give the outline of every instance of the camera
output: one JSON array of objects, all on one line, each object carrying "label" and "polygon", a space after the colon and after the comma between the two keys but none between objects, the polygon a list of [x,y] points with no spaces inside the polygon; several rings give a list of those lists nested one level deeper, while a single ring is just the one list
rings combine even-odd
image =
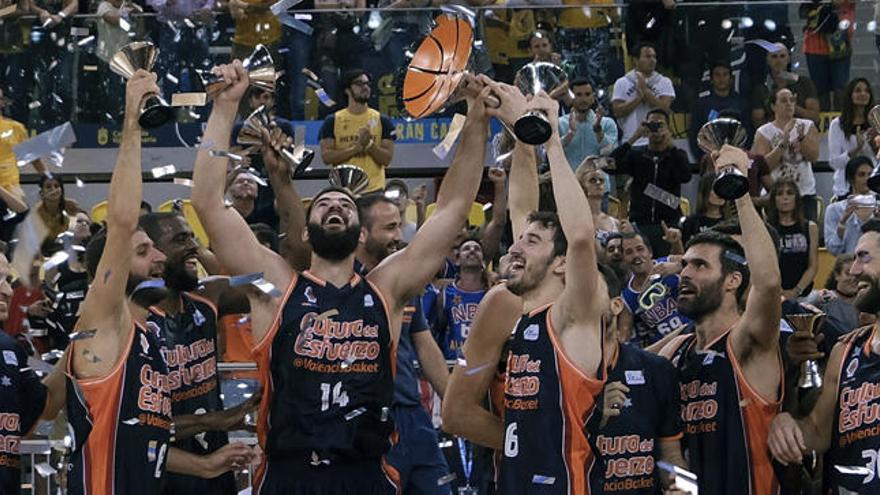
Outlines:
[{"label": "camera", "polygon": [[656,132],[660,130],[662,126],[662,124],[658,122],[645,122],[643,125],[651,132]]}]

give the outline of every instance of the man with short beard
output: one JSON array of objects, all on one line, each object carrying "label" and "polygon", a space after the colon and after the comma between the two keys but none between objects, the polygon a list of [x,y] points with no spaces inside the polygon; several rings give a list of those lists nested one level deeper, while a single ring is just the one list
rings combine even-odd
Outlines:
[{"label": "man with short beard", "polygon": [[[465,222],[478,188],[483,166],[489,122],[485,104],[491,90],[483,87],[487,78],[466,78],[469,109],[459,147],[438,193],[436,210],[407,248],[389,257],[362,277],[354,271],[355,249],[365,239],[359,210],[349,189],[329,187],[315,195],[306,213],[307,225],[301,238],[312,246],[310,270],[300,273],[293,271],[284,259],[260,245],[239,215],[223,206],[222,191],[225,159],[212,155],[228,150],[229,137],[239,102],[248,86],[248,74],[237,60],[214,68],[228,86],[216,96],[203,139],[215,144],[211,153],[201,148],[196,159],[192,200],[219,262],[233,275],[261,272],[265,282],[249,293],[255,354],[263,390],[257,430],[265,460],[256,473],[254,491],[259,494],[347,493],[380,494],[396,492],[395,474],[383,462],[394,428],[389,412],[392,404],[395,353],[405,306],[424,288],[452,246],[456,229]],[[278,154],[285,142],[277,130],[263,135],[263,155]]]},{"label": "man with short beard", "polygon": [[147,307],[166,296],[162,280],[165,257],[137,225],[142,196],[141,167],[141,130],[138,124],[141,102],[146,95],[159,93],[155,75],[139,69],[127,82],[124,126],[117,161],[110,183],[106,230],[95,235],[86,248],[86,265],[92,284],[84,302],[76,329],[79,334],[68,348],[66,410],[73,443],[68,475],[68,492],[75,495],[121,493],[136,495],[154,495],[160,492],[164,470],[205,478],[214,478],[235,467],[247,465],[253,457],[252,449],[242,444],[230,444],[207,456],[198,456],[170,446],[172,424],[171,397],[168,380],[168,370],[160,350],[158,337],[146,325]]},{"label": "man with short beard", "polygon": [[[140,218],[139,225],[166,257],[164,268],[166,296],[150,308],[146,324],[156,332],[169,372],[172,414],[175,418],[175,447],[200,455],[210,454],[228,444],[227,431],[243,428],[242,420],[259,400],[259,394],[237,407],[224,411],[217,366],[223,345],[218,339],[217,322],[219,317],[229,314],[248,312],[249,308],[244,294],[228,288],[226,282],[209,283],[199,287],[197,262],[201,256],[211,254],[202,252],[186,219],[176,212],[149,213]],[[237,490],[233,473],[229,472],[210,480],[185,475],[168,474],[162,493],[170,495],[187,493],[236,494]],[[181,421],[183,415],[194,415],[187,418],[194,421]]]},{"label": "man with short beard", "polygon": [[[766,443],[769,423],[780,407],[783,372],[779,344],[780,294],[780,275],[774,243],[747,194],[735,200],[743,236],[741,245],[729,236],[710,230],[693,236],[683,257],[679,284],[678,311],[693,321],[694,332],[674,338],[660,353],[670,359],[678,371],[683,405],[684,441],[691,469],[696,473],[701,493],[724,494],[771,494],[778,489]],[[715,161],[718,169],[733,165],[746,175],[749,162],[746,152],[725,144]],[[750,273],[755,273],[743,313],[739,311],[739,302],[748,287]]]},{"label": "man with short beard", "polygon": [[395,128],[390,119],[368,106],[371,94],[372,77],[363,69],[356,69],[343,74],[342,86],[348,99],[348,106],[325,118],[319,132],[321,156],[323,162],[331,166],[346,164],[356,165],[365,171],[370,179],[366,192],[376,191],[385,187],[385,169],[392,161],[396,136]]},{"label": "man with short beard", "polygon": [[[783,464],[802,464],[804,455],[812,451],[825,454],[823,483],[827,492],[841,490],[851,493],[876,493],[880,488],[880,480],[874,474],[878,467],[876,454],[880,448],[880,434],[877,430],[878,418],[874,412],[880,405],[880,396],[875,389],[878,378],[878,354],[880,350],[880,338],[876,322],[869,330],[865,328],[855,338],[835,344],[825,369],[823,386],[815,408],[805,417],[796,419],[787,413],[780,414],[772,421],[769,438],[769,447],[774,457]],[[849,273],[859,279],[859,290],[853,305],[860,311],[874,315],[880,314],[880,220],[873,219],[864,224]],[[867,459],[869,463],[866,474],[849,474],[842,472],[840,468],[852,466],[864,467]]]}]

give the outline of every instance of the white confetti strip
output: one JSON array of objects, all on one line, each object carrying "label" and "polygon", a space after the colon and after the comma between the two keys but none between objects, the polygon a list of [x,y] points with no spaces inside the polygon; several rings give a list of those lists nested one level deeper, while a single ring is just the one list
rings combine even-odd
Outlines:
[{"label": "white confetti strip", "polygon": [[94,35],[90,35],[77,42],[77,45],[81,47],[86,45],[94,41],[95,37]]},{"label": "white confetti strip", "polygon": [[364,407],[360,407],[346,414],[344,417],[346,421],[350,421],[356,417],[361,415],[367,411],[368,410]]},{"label": "white confetti strip", "polygon": [[176,171],[176,167],[172,164],[163,166],[151,168],[151,172],[154,178],[158,178],[162,177],[166,175],[174,174]]}]

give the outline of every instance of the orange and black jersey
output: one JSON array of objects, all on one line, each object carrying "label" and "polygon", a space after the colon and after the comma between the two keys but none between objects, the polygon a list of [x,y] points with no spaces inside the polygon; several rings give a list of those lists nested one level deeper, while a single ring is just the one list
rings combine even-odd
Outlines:
[{"label": "orange and black jersey", "polygon": [[551,322],[551,304],[523,316],[518,323],[511,341],[505,382],[504,411],[505,437],[499,492],[506,495],[537,494],[583,495],[592,493],[588,485],[587,472],[597,460],[588,441],[585,426],[594,412],[596,396],[601,392],[604,381],[586,376],[567,356],[557,338]]},{"label": "orange and black jersey", "polygon": [[284,296],[283,303],[270,331],[255,347],[263,388],[263,396],[259,415],[258,434],[266,455],[254,485],[259,487],[262,479],[280,476],[273,473],[273,461],[284,459],[317,466],[343,464],[375,460],[377,464],[390,447],[393,427],[390,411],[393,397],[395,354],[389,327],[389,313],[383,296],[374,285],[356,273],[344,287],[336,287],[307,272],[294,277]]},{"label": "orange and black jersey", "polygon": [[[683,442],[691,470],[697,475],[701,495],[727,494],[732,495],[771,495],[779,492],[779,483],[774,474],[767,442],[770,422],[780,410],[780,402],[764,398],[748,384],[731,345],[728,331],[701,350],[696,349],[694,334],[679,336],[670,344],[671,361],[678,371],[682,404],[681,415],[684,426]],[[780,357],[780,376],[782,376],[782,366]],[[781,398],[782,386],[780,382],[779,393]]]},{"label": "orange and black jersey", "polygon": [[[201,414],[223,410],[217,371],[217,310],[212,302],[194,293],[183,293],[180,298],[181,310],[175,315],[168,315],[160,307],[151,307],[147,319],[147,325],[158,335],[162,354],[167,365],[173,416]],[[210,480],[172,473],[166,475],[163,493],[169,494],[188,493],[210,493],[220,495],[237,493],[233,473],[229,472],[217,478]],[[187,439],[174,441],[173,446],[198,455],[209,454],[228,444],[228,434],[221,431],[206,431]]]},{"label": "orange and black jersey", "polygon": [[[880,357],[869,348],[876,331],[876,327],[873,331],[848,344],[841,365],[830,448],[825,457],[824,481],[826,493],[880,493],[880,479],[877,475],[880,470]],[[841,472],[837,467],[867,467],[868,473]]]},{"label": "orange and black jersey", "polygon": [[[70,434],[73,444],[68,476],[68,493],[72,495],[154,495],[159,493],[169,446],[171,423],[171,397],[167,371],[156,334],[135,323],[128,335],[127,351],[119,357],[116,365],[107,376],[96,379],[74,379],[73,359],[69,359],[66,403]],[[74,352],[76,342],[72,342],[69,352]]]},{"label": "orange and black jersey", "polygon": [[28,434],[38,419],[46,404],[47,390],[40,380],[28,366],[26,352],[10,337],[0,330],[0,406],[0,495],[9,495],[21,493],[20,480],[21,468],[19,455],[20,439]]},{"label": "orange and black jersey", "polygon": [[[668,360],[627,343],[620,343],[616,354],[611,359],[606,383],[619,382],[628,387],[627,400],[622,406],[618,416],[609,418],[604,427],[600,428],[601,415],[597,412],[588,426],[600,462],[595,464],[590,473],[590,481],[593,493],[640,495],[660,493],[662,488],[656,462],[660,460],[660,441],[682,438],[681,407],[679,399],[679,386],[674,369]],[[601,395],[596,402],[601,405],[604,400]]]}]

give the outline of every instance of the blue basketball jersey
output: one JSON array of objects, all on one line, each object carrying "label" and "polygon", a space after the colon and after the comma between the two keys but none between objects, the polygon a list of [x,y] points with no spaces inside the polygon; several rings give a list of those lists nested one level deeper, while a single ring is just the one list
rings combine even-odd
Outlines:
[{"label": "blue basketball jersey", "polygon": [[661,278],[653,278],[649,281],[645,290],[637,293],[632,287],[632,276],[623,291],[622,296],[628,309],[633,316],[633,334],[629,341],[641,347],[646,347],[656,342],[670,332],[687,325],[690,321],[684,316],[679,314],[677,309],[678,284],[680,280],[676,274]]},{"label": "blue basketball jersey", "polygon": [[443,311],[445,322],[445,328],[438,329],[438,335],[440,339],[440,346],[446,359],[456,359],[461,356],[461,349],[467,337],[476,314],[479,303],[485,295],[486,290],[472,291],[460,290],[454,282],[446,286],[443,292]]}]

